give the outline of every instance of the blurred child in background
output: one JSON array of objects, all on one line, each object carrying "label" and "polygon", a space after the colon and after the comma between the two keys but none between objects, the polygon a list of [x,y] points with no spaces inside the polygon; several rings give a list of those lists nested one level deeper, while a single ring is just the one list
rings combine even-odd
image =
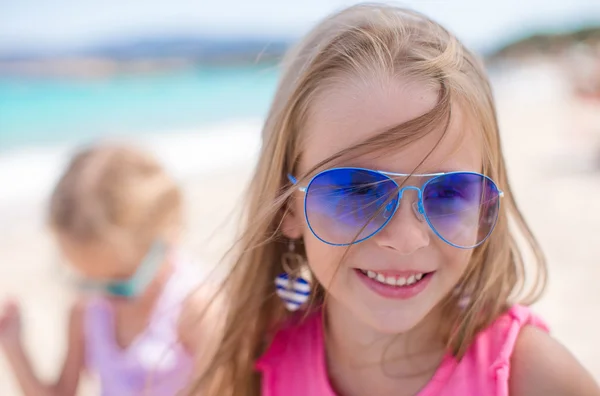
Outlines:
[{"label": "blurred child in background", "polygon": [[55,188],[50,201],[49,224],[63,257],[77,276],[77,284],[82,292],[72,309],[68,329],[68,350],[58,381],[46,385],[36,376],[21,340],[20,306],[11,301],[6,303],[0,315],[0,343],[24,394],[32,396],[57,395],[75,395],[82,372],[87,371],[98,376],[103,395],[174,395],[185,386],[192,368],[194,347],[179,330],[185,328],[197,338],[198,329],[179,315],[188,295],[200,284],[200,275],[177,249],[182,221],[182,193],[174,181],[150,155],[125,146],[103,145],[86,149],[75,156]]}]

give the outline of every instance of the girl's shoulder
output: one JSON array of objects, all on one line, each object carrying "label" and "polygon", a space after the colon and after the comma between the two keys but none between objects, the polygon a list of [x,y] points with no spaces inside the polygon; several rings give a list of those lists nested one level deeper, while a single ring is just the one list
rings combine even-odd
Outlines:
[{"label": "girl's shoulder", "polygon": [[462,360],[458,362],[447,379],[444,389],[471,394],[488,394],[497,396],[542,394],[547,395],[599,395],[591,377],[567,350],[557,341],[551,337],[548,325],[527,306],[514,305],[478,334]]},{"label": "girl's shoulder", "polygon": [[530,308],[520,305],[515,305],[510,307],[487,327],[478,333],[460,360],[448,353],[437,370],[432,379],[419,395],[424,396],[442,395],[446,396],[469,395],[483,395],[508,396],[509,384],[508,380],[511,369],[511,361],[519,335],[524,327],[534,327],[545,333],[549,331],[548,327],[542,319],[533,313]]},{"label": "girl's shoulder", "polygon": [[530,326],[534,327],[545,333],[549,333],[549,328],[545,321],[539,316],[533,312],[531,308],[527,306],[517,304],[512,306],[501,315],[489,326],[478,334],[469,352],[476,355],[480,359],[484,356],[491,360],[491,363],[494,368],[500,370],[510,364],[510,359],[513,353],[518,338],[523,328]]},{"label": "girl's shoulder", "polygon": [[530,326],[537,328],[543,332],[548,332],[549,329],[545,322],[528,307],[521,305],[513,305],[487,327],[479,332],[468,349],[447,380],[446,386],[453,389],[467,389],[472,392],[485,394],[508,395],[508,382],[512,358],[518,338],[524,328]]},{"label": "girl's shoulder", "polygon": [[[505,395],[517,396],[538,394],[548,396],[585,395],[594,396],[600,396],[600,388],[592,376],[571,353],[557,340],[550,335],[546,325],[536,321],[537,317],[529,314],[532,319],[524,323],[514,341],[510,342],[511,348],[509,362],[505,363],[505,371],[504,376],[508,376]],[[516,310],[517,316],[521,315],[520,321],[528,316],[528,309],[520,307]]]}]

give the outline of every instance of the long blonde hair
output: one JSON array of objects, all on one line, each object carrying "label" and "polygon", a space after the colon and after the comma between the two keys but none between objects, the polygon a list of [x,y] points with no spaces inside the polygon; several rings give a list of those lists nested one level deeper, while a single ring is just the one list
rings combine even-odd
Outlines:
[{"label": "long blonde hair", "polygon": [[[448,348],[458,359],[462,356],[478,331],[491,323],[513,302],[530,303],[536,300],[545,287],[546,265],[537,243],[516,206],[508,181],[491,89],[482,63],[450,33],[434,21],[416,12],[390,6],[371,4],[350,7],[329,17],[316,26],[284,59],[282,76],[262,133],[263,143],[257,167],[246,196],[244,227],[234,251],[236,256],[223,290],[229,299],[222,339],[215,355],[195,384],[194,390],[204,395],[259,395],[259,379],[252,366],[268,345],[268,334],[289,315],[275,294],[273,279],[282,270],[280,257],[283,251],[280,225],[293,189],[285,176],[294,171],[301,155],[303,129],[316,96],[344,78],[363,78],[365,74],[389,76],[406,75],[439,86],[439,102],[426,114],[341,152],[321,163],[301,178],[305,179],[316,170],[350,154],[366,153],[405,146],[433,128],[448,125],[453,105],[460,105],[471,117],[483,138],[484,172],[494,180],[505,193],[495,231],[489,239],[474,251],[468,268],[459,285],[463,291],[475,297],[461,311],[457,300],[460,296],[450,295],[444,302],[447,327],[445,334]],[[315,303],[321,303],[325,294],[322,286],[317,286]],[[521,252],[525,246],[532,253],[528,268]],[[527,269],[531,270],[533,282],[525,284]]]}]

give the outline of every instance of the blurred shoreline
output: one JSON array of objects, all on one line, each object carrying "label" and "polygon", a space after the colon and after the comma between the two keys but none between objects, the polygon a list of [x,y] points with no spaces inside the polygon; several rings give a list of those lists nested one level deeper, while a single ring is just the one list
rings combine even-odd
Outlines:
[{"label": "blurred shoreline", "polygon": [[[0,76],[17,77],[44,78],[100,79],[123,74],[151,74],[169,72],[193,68],[199,65],[220,66],[244,66],[278,62],[296,41],[290,38],[229,38],[185,36],[155,37],[150,36],[134,40],[114,41],[82,48],[73,48],[69,50],[55,51],[26,49],[0,54]],[[600,26],[591,25],[560,32],[535,31],[527,35],[521,35],[503,44],[497,44],[495,49],[482,52],[481,55],[489,66],[493,67],[496,63],[527,58],[540,55],[561,57],[576,47],[587,46],[592,48],[600,47]]]},{"label": "blurred shoreline", "polygon": [[0,75],[40,78],[56,78],[95,79],[124,74],[147,74],[169,72],[193,68],[199,65],[217,67],[248,66],[275,62],[279,61],[291,44],[291,40],[285,39],[234,38],[230,39],[201,37],[164,37],[160,36],[130,41],[111,42],[86,48],[57,51],[22,50],[0,55]]}]

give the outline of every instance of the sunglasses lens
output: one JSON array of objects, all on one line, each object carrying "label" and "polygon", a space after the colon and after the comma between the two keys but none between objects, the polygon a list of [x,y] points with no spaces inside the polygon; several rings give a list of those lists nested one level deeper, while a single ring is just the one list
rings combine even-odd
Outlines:
[{"label": "sunglasses lens", "polygon": [[467,248],[472,248],[483,242],[491,234],[498,216],[500,192],[492,180],[482,175],[465,172],[439,176],[426,183],[423,192],[423,205],[426,217],[433,230],[445,241],[458,247]]},{"label": "sunglasses lens", "polygon": [[398,189],[396,183],[384,175],[374,171],[346,168],[327,170],[317,175],[311,182],[307,188],[306,197],[306,216],[308,224],[315,235],[324,242],[336,245],[346,245],[363,240],[371,236],[384,226],[393,213],[397,205]]}]

